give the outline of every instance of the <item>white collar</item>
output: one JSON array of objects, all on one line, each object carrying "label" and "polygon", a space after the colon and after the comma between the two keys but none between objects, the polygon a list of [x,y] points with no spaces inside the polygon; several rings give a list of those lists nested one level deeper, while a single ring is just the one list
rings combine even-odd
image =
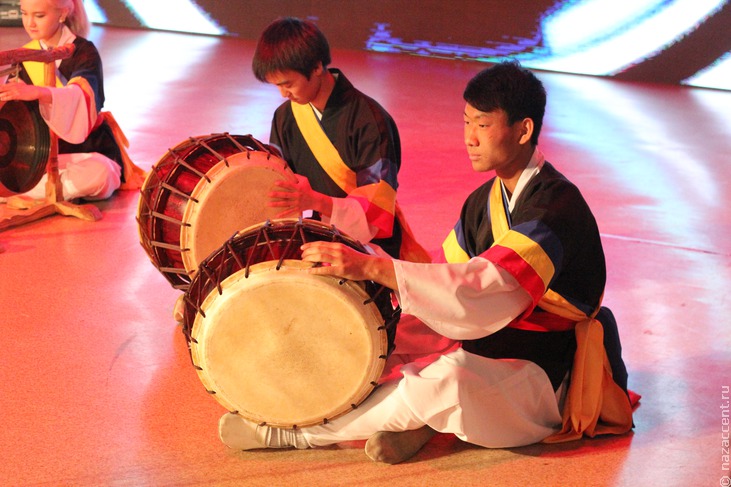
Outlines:
[{"label": "white collar", "polygon": [[510,199],[509,204],[509,211],[512,212],[520,194],[531,179],[540,172],[545,162],[545,157],[538,147],[536,147],[527,165],[522,172]]},{"label": "white collar", "polygon": [[318,119],[318,120],[322,120],[323,115],[312,103],[308,104],[310,105]]},{"label": "white collar", "polygon": [[[65,24],[61,26],[62,31],[57,48],[64,45],[73,43],[77,36],[76,36]],[[49,49],[49,47],[44,41],[39,41],[41,47],[45,50]]]}]

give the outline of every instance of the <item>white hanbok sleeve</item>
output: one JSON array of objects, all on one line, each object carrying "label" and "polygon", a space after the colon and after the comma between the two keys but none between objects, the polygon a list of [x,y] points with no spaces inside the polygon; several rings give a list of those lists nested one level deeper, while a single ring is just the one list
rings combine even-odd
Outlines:
[{"label": "white hanbok sleeve", "polygon": [[77,144],[84,142],[89,135],[95,121],[90,119],[88,103],[83,91],[80,87],[73,83],[61,88],[49,88],[52,94],[52,101],[48,103],[40,103],[39,106],[41,115],[53,132],[60,138],[70,143]]},{"label": "white hanbok sleeve", "polygon": [[531,297],[508,272],[484,258],[476,257],[466,263],[456,264],[422,264],[395,260],[394,264],[398,286],[398,296],[403,312],[411,314],[422,320],[431,328],[442,335],[455,340],[478,339],[498,331],[523,313],[532,303]]},{"label": "white hanbok sleeve", "polygon": [[332,198],[333,202],[333,208],[329,223],[345,234],[363,243],[370,242],[377,234],[378,228],[369,224],[364,210],[360,203],[356,200],[351,198]]}]

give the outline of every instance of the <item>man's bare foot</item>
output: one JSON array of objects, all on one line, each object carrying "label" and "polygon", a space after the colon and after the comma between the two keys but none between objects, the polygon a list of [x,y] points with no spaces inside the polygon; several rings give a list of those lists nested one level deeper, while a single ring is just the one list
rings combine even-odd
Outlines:
[{"label": "man's bare foot", "polygon": [[396,464],[409,459],[415,455],[437,432],[426,425],[418,429],[400,432],[379,432],[371,436],[366,443],[365,448],[366,455],[374,461],[391,464]]}]

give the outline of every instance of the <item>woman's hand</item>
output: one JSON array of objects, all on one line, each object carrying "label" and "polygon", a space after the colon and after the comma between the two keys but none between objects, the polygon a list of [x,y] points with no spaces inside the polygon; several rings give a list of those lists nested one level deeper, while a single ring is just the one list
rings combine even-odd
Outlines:
[{"label": "woman's hand", "polygon": [[302,260],[310,262],[324,264],[320,267],[313,267],[307,271],[313,274],[334,276],[356,281],[370,280],[394,290],[398,289],[392,259],[363,253],[344,244],[335,242],[318,241],[302,244]]},{"label": "woman's hand", "polygon": [[330,216],[332,212],[332,199],[328,196],[317,192],[313,190],[307,178],[300,175],[295,175],[297,179],[296,183],[285,181],[276,181],[273,188],[268,195],[270,199],[266,206],[284,209],[281,213],[277,214],[276,218],[296,216],[307,210],[314,210],[326,216]]},{"label": "woman's hand", "polygon": [[4,84],[0,84],[0,101],[10,101],[14,100],[21,101],[27,101],[38,100],[42,102],[49,103],[52,101],[51,91],[46,87],[41,87],[33,85],[28,85],[21,81],[17,81]]}]

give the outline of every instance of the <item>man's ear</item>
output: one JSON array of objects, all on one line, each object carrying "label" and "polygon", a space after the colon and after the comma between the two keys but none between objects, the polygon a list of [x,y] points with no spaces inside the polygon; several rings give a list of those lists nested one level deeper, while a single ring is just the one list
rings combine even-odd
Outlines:
[{"label": "man's ear", "polygon": [[322,62],[318,62],[316,67],[313,70],[310,75],[310,77],[315,76],[320,76],[324,72],[324,68],[322,64]]},{"label": "man's ear", "polygon": [[534,121],[530,118],[524,118],[520,123],[520,136],[519,143],[522,144],[530,143],[531,139],[534,129]]}]

